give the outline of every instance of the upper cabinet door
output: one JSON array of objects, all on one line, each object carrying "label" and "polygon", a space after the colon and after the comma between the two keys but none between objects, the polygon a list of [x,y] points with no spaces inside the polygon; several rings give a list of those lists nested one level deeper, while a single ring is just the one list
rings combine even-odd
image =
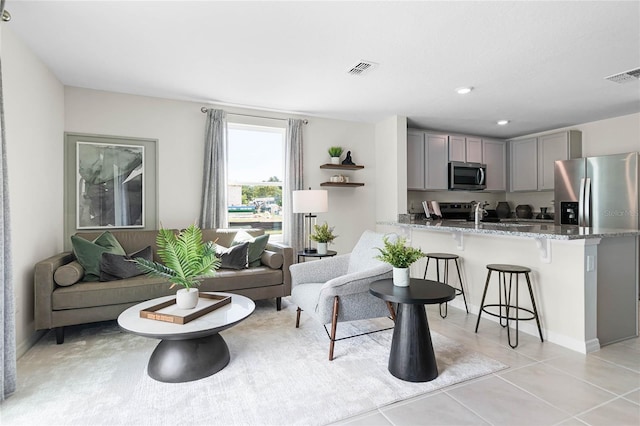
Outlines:
[{"label": "upper cabinet door", "polygon": [[530,138],[528,139],[518,140],[510,142],[510,191],[537,191],[537,138]]},{"label": "upper cabinet door", "polygon": [[461,136],[448,136],[449,146],[449,161],[463,162],[467,161],[466,158],[466,142],[465,137]]},{"label": "upper cabinet door", "polygon": [[448,137],[445,135],[438,135],[425,133],[425,155],[426,159],[425,180],[425,189],[434,190],[448,190]]},{"label": "upper cabinet door", "polygon": [[554,190],[554,169],[555,161],[581,157],[581,131],[566,131],[562,132],[540,136],[538,139],[538,190]]},{"label": "upper cabinet door", "polygon": [[407,189],[412,190],[425,190],[425,156],[424,133],[409,131],[407,134]]},{"label": "upper cabinet door", "polygon": [[506,146],[505,142],[484,139],[482,142],[482,151],[483,161],[486,166],[486,191],[506,191]]},{"label": "upper cabinet door", "polygon": [[482,146],[483,142],[482,139],[478,138],[466,137],[466,161],[476,163],[484,163],[483,158],[483,150]]}]

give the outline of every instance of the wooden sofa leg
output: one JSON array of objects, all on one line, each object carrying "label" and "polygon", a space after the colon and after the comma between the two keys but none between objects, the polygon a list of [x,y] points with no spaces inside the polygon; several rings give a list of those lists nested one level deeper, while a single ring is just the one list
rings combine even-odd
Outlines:
[{"label": "wooden sofa leg", "polygon": [[336,334],[337,324],[339,309],[339,297],[335,295],[334,300],[332,318],[331,334],[330,339],[329,361],[333,360],[334,347]]},{"label": "wooden sofa leg", "polygon": [[280,311],[281,309],[281,302],[282,298],[280,297],[276,297],[276,305],[277,311]]},{"label": "wooden sofa leg", "polygon": [[301,308],[298,307],[297,309],[296,324],[296,328],[299,328],[299,326],[301,311],[302,311]]},{"label": "wooden sofa leg", "polygon": [[56,342],[58,344],[62,344],[64,341],[64,327],[57,327],[55,328]]}]

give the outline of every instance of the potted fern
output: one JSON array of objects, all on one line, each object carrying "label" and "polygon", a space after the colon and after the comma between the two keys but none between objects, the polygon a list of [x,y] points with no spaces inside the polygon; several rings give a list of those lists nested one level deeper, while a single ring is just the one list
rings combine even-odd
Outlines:
[{"label": "potted fern", "polygon": [[328,149],[328,152],[331,158],[331,164],[340,164],[340,157],[343,151],[342,147],[337,146],[333,146]]},{"label": "potted fern", "polygon": [[334,227],[330,227],[326,221],[323,225],[314,225],[314,232],[310,235],[310,239],[317,242],[317,254],[327,254],[327,248],[328,244],[332,243],[337,236],[333,234]]},{"label": "potted fern", "polygon": [[220,266],[220,260],[217,256],[212,242],[203,243],[201,229],[195,225],[191,225],[177,234],[172,230],[160,229],[157,234],[156,241],[159,256],[163,263],[154,262],[141,258],[135,258],[134,261],[140,270],[150,276],[165,278],[171,283],[171,288],[177,285],[184,287],[176,291],[176,303],[180,309],[191,309],[196,307],[199,297],[198,286],[202,278],[214,276],[216,271]]},{"label": "potted fern", "polygon": [[420,249],[406,245],[406,238],[398,237],[395,242],[390,242],[387,236],[383,237],[384,248],[375,248],[381,253],[375,258],[393,266],[393,282],[395,286],[406,287],[410,285],[410,278],[409,269],[410,265],[426,255]]}]

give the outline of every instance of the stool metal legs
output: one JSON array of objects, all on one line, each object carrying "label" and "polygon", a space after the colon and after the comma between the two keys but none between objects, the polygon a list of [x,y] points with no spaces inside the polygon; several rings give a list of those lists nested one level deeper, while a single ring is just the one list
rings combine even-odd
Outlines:
[{"label": "stool metal legs", "polygon": [[[463,297],[466,312],[469,313],[466,298],[462,281],[460,269],[459,264],[457,258],[451,259],[442,259],[434,258],[436,262],[436,281],[441,282],[448,284],[448,279],[449,273],[448,268],[449,260],[454,260],[455,262],[460,285],[460,289],[456,288],[456,295],[462,295]],[[444,303],[439,305],[440,316],[445,319],[448,314],[448,303]],[[440,281],[440,260],[444,260],[444,281]],[[427,261],[424,274],[423,279],[426,279],[430,258],[431,257],[427,257]],[[444,310],[442,309],[444,304]]]},{"label": "stool metal legs", "polygon": [[[526,279],[528,290],[532,305],[532,310],[527,309],[519,306],[519,274],[515,273],[516,277],[515,286],[515,300],[512,305],[513,272],[506,272],[498,271],[498,304],[485,304],[486,296],[492,272],[493,271],[489,269],[487,277],[476,324],[475,331],[477,333],[482,312],[499,318],[500,325],[507,328],[508,342],[511,348],[516,348],[519,343],[519,321],[535,319],[541,341],[544,342],[542,335],[541,327],[533,293],[530,278],[528,273],[524,273]],[[510,320],[515,320],[515,345],[512,341],[511,332],[509,325]],[[485,310],[489,307],[496,307],[499,309],[498,314]],[[530,317],[520,318],[520,311],[524,311],[530,313]],[[505,273],[509,273],[509,281],[508,286],[506,279]],[[515,316],[510,316],[511,310],[515,311]]]}]

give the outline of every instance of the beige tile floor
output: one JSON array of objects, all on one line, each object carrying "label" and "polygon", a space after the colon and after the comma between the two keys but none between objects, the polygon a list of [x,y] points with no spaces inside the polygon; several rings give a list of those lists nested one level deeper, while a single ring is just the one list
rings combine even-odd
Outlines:
[{"label": "beige tile floor", "polygon": [[478,334],[474,333],[476,316],[450,307],[447,319],[438,317],[437,306],[428,306],[428,316],[431,328],[509,366],[500,372],[446,388],[440,391],[392,404],[379,409],[338,423],[342,425],[397,425],[584,425],[640,425],[640,339],[636,338],[603,347],[599,352],[583,355],[548,342],[541,343],[536,337],[521,332],[519,346],[514,350],[508,346],[506,332],[497,323],[482,319]]}]

